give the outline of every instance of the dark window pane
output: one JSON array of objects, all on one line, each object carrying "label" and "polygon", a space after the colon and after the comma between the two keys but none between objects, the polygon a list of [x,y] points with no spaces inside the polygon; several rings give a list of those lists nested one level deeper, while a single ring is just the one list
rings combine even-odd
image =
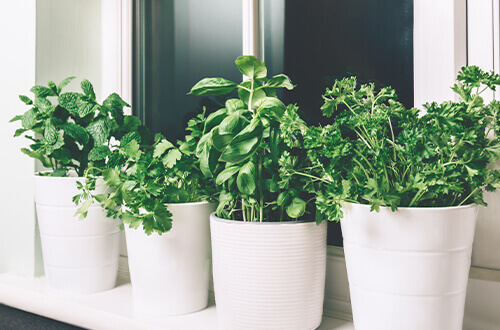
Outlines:
[{"label": "dark window pane", "polygon": [[[361,82],[374,82],[380,85],[390,85],[395,88],[402,102],[407,106],[413,106],[413,0],[313,0],[309,1],[297,0],[264,0],[265,61],[273,75],[284,71],[297,86],[292,92],[285,92],[285,100],[289,103],[297,103],[308,122],[314,124],[322,121],[320,107],[322,103],[321,96],[327,86],[331,85],[334,79],[356,74]],[[329,244],[340,245],[342,241],[339,224],[330,224],[328,239]]]},{"label": "dark window pane", "polygon": [[221,76],[240,82],[241,75],[234,65],[234,59],[242,53],[242,1],[226,0],[138,0],[135,5],[134,18],[135,22],[134,49],[134,97],[133,106],[135,113],[142,117],[148,127],[154,132],[162,132],[167,138],[174,139],[181,137],[188,118],[202,109],[202,105],[207,105],[212,110],[220,107],[221,101],[216,98],[204,98],[186,95],[194,84],[204,77]]}]

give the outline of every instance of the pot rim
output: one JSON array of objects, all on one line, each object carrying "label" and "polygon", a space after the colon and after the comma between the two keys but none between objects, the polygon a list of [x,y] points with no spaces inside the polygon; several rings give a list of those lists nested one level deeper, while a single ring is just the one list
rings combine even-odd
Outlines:
[{"label": "pot rim", "polygon": [[[474,204],[470,204],[458,206],[434,207],[398,207],[396,211],[393,212],[396,212],[400,210],[421,210],[425,211],[440,210],[446,210],[463,209],[474,208],[478,206],[478,204],[472,203]],[[345,205],[358,206],[364,208],[371,208],[371,205],[367,204],[356,203],[350,202],[343,202],[340,204]],[[391,208],[387,206],[380,206],[380,209],[389,210],[392,212]]]},{"label": "pot rim", "polygon": [[233,220],[221,218],[216,215],[216,212],[214,212],[210,214],[210,220],[218,221],[219,222],[228,224],[247,225],[284,225],[299,224],[316,223],[316,220],[298,220],[276,221],[272,221],[254,222],[237,220]]},{"label": "pot rim", "polygon": [[172,207],[179,206],[191,206],[209,204],[214,204],[217,202],[202,201],[198,201],[200,202],[193,202],[175,203],[163,203],[168,207],[174,206]]},{"label": "pot rim", "polygon": [[[50,180],[62,180],[73,179],[71,180],[85,179],[85,177],[83,176],[73,175],[60,177],[46,176],[42,176],[39,174],[44,173],[50,173],[53,171],[47,170],[45,171],[38,171],[33,174],[34,177],[36,178],[40,178]],[[98,178],[102,178],[102,175],[98,176],[96,177]],[[71,171],[69,173],[74,173],[76,172]]]}]

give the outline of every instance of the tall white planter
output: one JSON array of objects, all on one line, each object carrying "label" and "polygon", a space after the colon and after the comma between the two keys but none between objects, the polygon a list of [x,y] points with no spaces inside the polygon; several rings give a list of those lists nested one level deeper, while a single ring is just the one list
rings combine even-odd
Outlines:
[{"label": "tall white planter", "polygon": [[344,217],[341,222],[355,328],[359,330],[461,330],[462,326],[467,283],[471,260],[471,253],[476,221],[477,209],[475,205],[456,207],[434,208],[400,208],[395,213],[388,208],[381,208],[380,213],[370,212],[370,206],[357,204],[343,204]]},{"label": "tall white planter", "polygon": [[50,288],[58,293],[71,295],[95,293],[111,289],[116,285],[119,256],[119,245],[120,241],[119,228],[119,221],[107,218],[100,205],[95,204],[90,207],[86,219],[80,220],[75,215],[77,208],[71,199],[79,193],[76,185],[77,181],[84,182],[84,178],[74,177],[51,177],[35,175],[35,199],[42,246],[45,272]]},{"label": "tall white planter", "polygon": [[315,329],[321,324],[323,308],[326,262],[326,221],[318,226],[315,222],[244,222],[220,219],[212,213],[210,222],[211,228],[214,287],[218,318],[226,329],[279,329],[294,330]]},{"label": "tall white planter", "polygon": [[191,203],[167,204],[169,210],[172,214],[172,229],[167,233],[160,235],[154,233],[149,236],[145,234],[142,226],[136,229],[125,228],[129,264],[133,295],[134,313],[144,315],[166,316],[190,313],[206,308],[208,300],[210,269],[210,246],[209,217],[216,207],[216,203],[201,202]]}]

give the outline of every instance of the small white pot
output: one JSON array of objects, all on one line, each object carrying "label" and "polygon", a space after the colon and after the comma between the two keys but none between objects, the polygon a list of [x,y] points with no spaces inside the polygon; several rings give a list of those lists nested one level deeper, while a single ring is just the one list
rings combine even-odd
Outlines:
[{"label": "small white pot", "polygon": [[326,262],[326,221],[318,225],[314,222],[245,222],[221,219],[212,213],[210,222],[211,228],[214,287],[218,318],[226,329],[279,329],[294,330],[315,329],[321,324],[324,298]]},{"label": "small white pot", "polygon": [[75,215],[77,207],[72,200],[73,196],[79,194],[76,183],[77,181],[84,182],[84,178],[76,177],[51,177],[35,175],[35,198],[43,255],[45,272],[50,288],[57,293],[69,295],[88,294],[105,291],[113,288],[116,284],[119,256],[120,231],[119,226],[120,222],[106,217],[105,213],[98,204],[93,204],[89,209],[87,218],[80,221]]},{"label": "small white pot", "polygon": [[400,208],[395,213],[388,208],[381,208],[380,213],[370,211],[370,205],[350,204],[343,204],[344,217],[341,222],[355,328],[359,330],[457,330],[462,329],[466,291],[471,260],[471,253],[477,214],[477,205],[456,207],[432,208]]},{"label": "small white pot", "polygon": [[191,313],[206,308],[208,300],[210,269],[210,248],[209,217],[216,207],[215,203],[200,202],[192,203],[167,204],[168,209],[172,214],[172,229],[168,232],[161,235],[154,233],[147,237],[141,225],[138,229],[131,229],[125,226],[127,248],[133,296],[134,313],[141,315],[167,316]]}]

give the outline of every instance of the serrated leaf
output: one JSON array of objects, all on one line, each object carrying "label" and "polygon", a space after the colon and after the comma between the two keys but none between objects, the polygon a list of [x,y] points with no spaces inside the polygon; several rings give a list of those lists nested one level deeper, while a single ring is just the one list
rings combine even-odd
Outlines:
[{"label": "serrated leaf", "polygon": [[39,85],[35,85],[29,90],[37,96],[43,98],[49,96],[56,96],[56,94],[50,88],[43,86]]},{"label": "serrated leaf", "polygon": [[120,146],[123,147],[124,147],[129,143],[134,140],[139,144],[141,143],[141,137],[139,133],[137,132],[129,132],[122,137],[120,141]]},{"label": "serrated leaf", "polygon": [[77,124],[71,123],[64,123],[62,127],[65,133],[72,137],[74,140],[84,145],[88,143],[90,138],[88,132],[81,126]]},{"label": "serrated leaf", "polygon": [[128,143],[124,148],[123,146],[123,150],[127,156],[132,158],[137,160],[140,155],[140,147],[137,141],[135,140],[133,140]]},{"label": "serrated leaf", "polygon": [[50,144],[54,144],[57,142],[58,132],[54,125],[50,123],[50,120],[47,120],[47,121],[44,132],[44,137],[46,141]]},{"label": "serrated leaf", "polygon": [[172,168],[177,162],[177,161],[181,159],[182,155],[182,153],[177,149],[171,149],[162,160],[163,163],[166,168]]},{"label": "serrated leaf", "polygon": [[22,124],[23,128],[27,129],[31,129],[35,123],[35,117],[36,115],[33,109],[30,109],[22,115]]},{"label": "serrated leaf", "polygon": [[82,118],[92,113],[96,113],[100,108],[100,106],[96,103],[92,101],[86,100],[82,98],[77,99],[77,104],[78,108],[77,113],[80,118]]},{"label": "serrated leaf", "polygon": [[142,124],[141,120],[138,117],[130,115],[128,115],[124,117],[124,122],[121,128],[124,131],[129,132],[136,131]]},{"label": "serrated leaf", "polygon": [[105,144],[108,140],[111,128],[110,122],[109,118],[105,117],[101,117],[88,125],[86,129],[89,134],[91,135],[94,140],[94,146]]},{"label": "serrated leaf", "polygon": [[33,102],[30,98],[25,95],[19,95],[19,99],[27,105],[29,105],[33,104]]},{"label": "serrated leaf", "polygon": [[154,158],[158,158],[162,156],[167,150],[173,148],[174,146],[171,142],[165,139],[163,140],[157,144],[154,150],[153,156]]},{"label": "serrated leaf", "polygon": [[59,85],[57,90],[58,94],[60,93],[63,88],[69,84],[72,80],[76,78],[77,77],[71,76],[73,77],[68,77],[63,80]]},{"label": "serrated leaf", "polygon": [[47,157],[42,154],[42,153],[35,151],[30,150],[26,148],[22,148],[21,150],[22,152],[30,157],[40,160],[43,166],[46,167],[51,167],[51,165]]},{"label": "serrated leaf", "polygon": [[77,113],[78,115],[79,106],[78,101],[81,97],[81,94],[72,92],[68,92],[68,93],[61,94],[58,98],[59,105],[67,110],[71,113],[76,115]]},{"label": "serrated leaf", "polygon": [[48,112],[48,110],[52,108],[52,104],[47,98],[36,96],[35,98],[34,105],[43,112]]},{"label": "serrated leaf", "polygon": [[98,161],[106,159],[111,153],[111,152],[108,146],[97,146],[90,150],[88,157],[89,161]]},{"label": "serrated leaf", "polygon": [[88,79],[83,79],[81,82],[81,86],[82,90],[86,96],[95,101],[96,97],[93,86]]},{"label": "serrated leaf", "polygon": [[120,174],[118,170],[114,168],[110,168],[103,171],[103,178],[106,182],[106,184],[110,187],[114,187],[118,186],[121,182],[120,178]]}]

